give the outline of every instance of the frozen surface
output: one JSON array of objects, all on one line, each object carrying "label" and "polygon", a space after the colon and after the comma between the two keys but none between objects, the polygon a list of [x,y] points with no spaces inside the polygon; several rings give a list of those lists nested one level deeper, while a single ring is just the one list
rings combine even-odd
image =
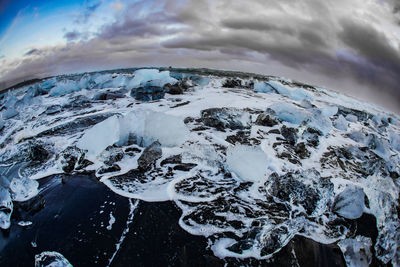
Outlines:
[{"label": "frozen surface", "polygon": [[18,201],[25,201],[30,199],[38,194],[38,189],[39,183],[35,180],[30,179],[28,178],[23,177],[21,178],[16,178],[12,179],[10,185],[10,189],[12,193],[13,200]]},{"label": "frozen surface", "polygon": [[61,254],[57,252],[51,251],[46,251],[34,256],[35,257],[35,267],[72,267],[72,266],[66,258]]},{"label": "frozen surface", "polygon": [[263,179],[265,174],[267,161],[268,159],[266,154],[259,148],[255,148],[247,146],[239,145],[233,147],[229,147],[227,151],[227,165],[229,170],[239,176],[242,180],[247,181],[251,181],[255,182],[259,181]]},{"label": "frozen surface", "polygon": [[[186,232],[207,237],[210,249],[219,257],[229,257],[265,259],[272,257],[296,235],[301,235],[321,243],[338,243],[349,265],[356,266],[373,258],[385,264],[399,265],[400,261],[400,222],[397,214],[400,188],[400,157],[399,152],[400,118],[380,108],[331,91],[276,78],[265,78],[263,82],[250,78],[237,77],[244,87],[223,88],[226,77],[145,69],[121,73],[106,72],[56,77],[3,95],[0,101],[2,116],[0,123],[0,227],[8,229],[14,201],[25,201],[38,193],[36,179],[59,173],[93,172],[101,182],[122,196],[147,201],[174,201],[183,213],[178,223]],[[129,90],[149,86],[159,87],[178,82],[188,87],[179,95],[165,94],[164,98],[145,102],[130,96]],[[378,236],[375,242],[357,235],[354,223],[364,212],[375,216]],[[111,213],[105,220],[106,227],[120,219]],[[14,109],[19,114],[6,119],[3,112]],[[131,200],[130,221],[139,202]],[[103,94],[118,95],[115,99],[96,97]],[[148,147],[155,141],[159,142],[157,149],[152,150]],[[255,90],[248,89],[253,82]]]}]

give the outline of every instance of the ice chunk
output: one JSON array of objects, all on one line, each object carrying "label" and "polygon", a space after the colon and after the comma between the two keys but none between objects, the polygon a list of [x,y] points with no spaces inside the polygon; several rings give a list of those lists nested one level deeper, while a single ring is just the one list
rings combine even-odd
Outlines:
[{"label": "ice chunk", "polygon": [[120,137],[120,118],[117,116],[113,116],[97,124],[85,132],[85,133],[78,142],[77,145],[78,148],[89,151],[87,153],[88,156],[96,156],[100,154],[104,149],[113,144],[119,141]]},{"label": "ice chunk", "polygon": [[229,170],[233,172],[237,175],[243,180],[257,182],[264,178],[266,170],[268,159],[266,155],[260,148],[256,148],[243,145],[236,145],[238,146],[229,147],[227,151],[227,158],[226,162]]},{"label": "ice chunk", "polygon": [[72,266],[68,260],[61,254],[57,252],[51,251],[46,251],[34,256],[35,257],[35,267],[72,267]]},{"label": "ice chunk", "polygon": [[157,86],[161,87],[168,83],[172,84],[176,84],[177,80],[171,77],[169,71],[164,71],[160,72],[159,70],[155,69],[141,69],[134,72],[134,78],[129,82],[128,86],[131,88],[135,88],[141,85],[141,84],[145,84],[149,82],[151,86]]},{"label": "ice chunk", "polygon": [[296,124],[299,124],[304,121],[308,119],[310,115],[310,113],[298,107],[293,104],[287,103],[275,103],[268,107],[275,111],[276,114],[281,120]]},{"label": "ice chunk", "polygon": [[30,199],[38,194],[38,189],[39,183],[35,180],[30,179],[25,177],[20,177],[22,178],[13,178],[10,184],[10,189],[12,193],[13,199],[13,200],[18,201],[25,201]]},{"label": "ice chunk", "polygon": [[51,89],[49,93],[51,97],[52,96],[59,96],[71,93],[72,92],[78,91],[81,90],[81,86],[80,88],[79,85],[73,81],[69,80],[64,80],[59,82],[57,82],[55,87]]},{"label": "ice chunk", "polygon": [[12,118],[18,115],[20,113],[14,108],[8,108],[2,112],[2,117],[4,120]]},{"label": "ice chunk", "polygon": [[357,116],[356,116],[352,114],[347,114],[346,119],[347,121],[352,122],[354,123],[358,121],[358,120]]},{"label": "ice chunk", "polygon": [[190,132],[186,127],[181,118],[163,113],[159,112],[139,110],[130,113],[121,120],[121,137],[120,142],[124,142],[128,139],[130,134],[135,135],[138,139],[138,143],[147,146],[155,141],[159,141],[164,146],[176,146],[180,145],[187,140]]},{"label": "ice chunk", "polygon": [[339,115],[339,117],[335,120],[333,124],[335,125],[333,126],[339,130],[343,131],[347,131],[348,125],[348,123],[346,119],[341,115]]},{"label": "ice chunk", "polygon": [[0,120],[0,131],[3,129],[5,124],[3,120]]},{"label": "ice chunk", "polygon": [[372,255],[370,249],[372,242],[370,238],[362,236],[357,236],[356,239],[345,239],[338,242],[338,245],[342,251],[347,265],[349,267],[368,267],[371,263],[372,259]]},{"label": "ice chunk", "polygon": [[115,218],[112,213],[111,211],[110,213],[110,217],[108,226],[107,227],[106,226],[107,230],[111,230],[112,228],[112,226],[115,222]]},{"label": "ice chunk", "polygon": [[337,114],[338,110],[338,107],[336,106],[326,106],[321,109],[323,115],[327,117],[331,117]]},{"label": "ice chunk", "polygon": [[19,220],[18,225],[23,227],[32,225],[32,222],[30,221],[20,221]]},{"label": "ice chunk", "polygon": [[0,228],[4,229],[8,229],[10,226],[10,219],[13,209],[13,205],[9,191],[5,188],[1,186],[0,187]]},{"label": "ice chunk", "polygon": [[55,78],[51,78],[46,80],[42,83],[41,84],[39,87],[40,87],[42,91],[47,92],[49,92],[51,88],[52,88],[56,85],[57,81],[57,79]]},{"label": "ice chunk", "polygon": [[363,189],[357,186],[353,185],[347,185],[345,189],[335,198],[333,209],[336,213],[348,219],[355,219],[360,218],[364,211],[364,197],[365,197]]},{"label": "ice chunk", "polygon": [[[393,131],[389,131],[388,133],[389,139],[393,149],[394,149],[400,152],[400,135],[396,133]],[[1,125],[1,121],[0,124]],[[1,130],[1,126],[0,127]]]},{"label": "ice chunk", "polygon": [[255,81],[254,86],[255,91],[263,93],[269,93],[276,92],[268,83],[264,82],[256,82]]},{"label": "ice chunk", "polygon": [[330,131],[332,127],[332,123],[330,119],[324,115],[324,114],[321,110],[317,109],[313,109],[311,112],[311,115],[309,120],[308,125],[315,129],[316,129],[320,131],[325,135],[326,134]]},{"label": "ice chunk", "polygon": [[313,99],[310,93],[301,88],[296,87],[292,88],[292,87],[285,86],[279,82],[275,81],[272,81],[268,82],[270,86],[276,90],[279,94],[287,96],[292,99],[295,100],[301,101],[302,100],[313,100]]}]

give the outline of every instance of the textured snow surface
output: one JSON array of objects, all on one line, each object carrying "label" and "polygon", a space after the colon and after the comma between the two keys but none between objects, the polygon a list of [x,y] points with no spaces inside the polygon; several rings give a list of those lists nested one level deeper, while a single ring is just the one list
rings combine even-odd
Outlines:
[{"label": "textured snow surface", "polygon": [[[81,75],[57,77],[1,95],[2,117],[0,121],[0,228],[9,229],[14,201],[25,201],[39,193],[36,180],[57,173],[75,173],[93,171],[100,180],[115,192],[126,197],[148,201],[174,201],[183,212],[178,224],[189,233],[208,237],[211,250],[219,257],[243,257],[269,258],[283,247],[296,235],[302,235],[323,243],[338,243],[349,266],[360,266],[374,256],[384,263],[400,264],[400,224],[398,210],[400,186],[400,125],[398,116],[374,106],[334,92],[281,79],[225,78],[220,75],[203,75],[153,69],[145,69],[124,73],[88,73]],[[368,213],[376,217],[378,236],[375,243],[366,237],[356,235],[352,222],[364,213]],[[142,87],[155,88],[165,96],[159,100],[141,101],[136,99],[129,94]],[[110,214],[109,228],[117,218]]]}]

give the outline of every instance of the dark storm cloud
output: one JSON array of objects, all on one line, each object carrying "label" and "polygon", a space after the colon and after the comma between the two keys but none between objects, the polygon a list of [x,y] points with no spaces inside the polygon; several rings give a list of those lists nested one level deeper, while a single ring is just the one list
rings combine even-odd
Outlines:
[{"label": "dark storm cloud", "polygon": [[82,35],[82,34],[76,31],[72,31],[70,32],[66,32],[64,35],[64,37],[68,42],[73,41],[79,39]]},{"label": "dark storm cloud", "polygon": [[[355,0],[351,3],[345,0],[325,1],[307,0],[299,1],[279,0],[216,1],[198,0],[194,1],[146,0],[133,3],[125,7],[117,16],[115,22],[102,26],[93,39],[83,41],[79,32],[67,32],[64,37],[67,41],[82,40],[78,43],[70,43],[65,47],[51,47],[40,49],[44,53],[4,66],[4,77],[14,81],[24,76],[43,75],[56,72],[77,71],[82,67],[98,69],[112,67],[150,65],[171,65],[228,68],[252,71],[296,78],[305,82],[321,82],[329,87],[374,100],[378,96],[377,102],[394,110],[400,111],[400,70],[399,41],[392,29],[400,30],[396,23],[396,1]],[[87,5],[89,13],[98,9],[97,5]]]}]

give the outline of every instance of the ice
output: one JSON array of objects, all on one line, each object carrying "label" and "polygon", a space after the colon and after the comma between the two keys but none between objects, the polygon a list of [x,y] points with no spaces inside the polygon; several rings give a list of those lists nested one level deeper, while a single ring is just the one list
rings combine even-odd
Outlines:
[{"label": "ice", "polygon": [[354,239],[345,239],[338,242],[338,245],[342,251],[347,265],[349,267],[368,267],[371,263],[372,259],[372,255],[370,249],[372,245],[372,242],[370,238],[362,236],[358,236]]},{"label": "ice", "polygon": [[115,218],[112,214],[112,212],[110,212],[110,217],[108,226],[107,227],[106,226],[107,230],[111,230],[112,228],[112,226],[115,222]]},{"label": "ice", "polygon": [[2,118],[5,120],[12,118],[18,115],[20,113],[14,108],[7,108],[6,110],[2,111]]},{"label": "ice", "polygon": [[[388,134],[391,146],[392,146],[392,148],[400,152],[400,134],[398,134],[392,130],[388,132]],[[1,125],[1,121],[0,120],[0,125]],[[1,126],[0,127],[1,130]]]},{"label": "ice", "polygon": [[313,99],[312,95],[308,92],[301,88],[294,87],[294,88],[286,86],[276,81],[272,81],[268,82],[270,86],[272,86],[279,94],[287,96],[294,100],[300,101],[303,100],[311,100]]},{"label": "ice", "polygon": [[56,85],[57,81],[57,79],[56,78],[46,79],[42,84],[41,82],[40,88],[45,92],[49,92],[51,88],[52,88]]},{"label": "ice", "polygon": [[339,115],[337,119],[333,122],[334,127],[338,129],[339,130],[343,131],[347,131],[348,127],[348,121],[341,115]]},{"label": "ice", "polygon": [[5,124],[3,120],[0,120],[0,131],[3,129]]},{"label": "ice", "polygon": [[271,87],[268,83],[264,82],[255,82],[254,84],[254,88],[257,92],[266,93],[270,93],[275,92],[274,88]]},{"label": "ice", "polygon": [[32,225],[32,222],[30,221],[20,221],[19,220],[18,225],[23,227]]},{"label": "ice", "polygon": [[352,114],[347,114],[346,116],[346,120],[350,122],[353,122],[354,123],[358,121],[358,120],[357,116],[356,116]]},{"label": "ice", "polygon": [[56,82],[56,86],[51,89],[49,93],[50,96],[60,96],[64,95],[81,90],[81,88],[78,84],[73,81],[69,80],[64,80],[57,83]]},{"label": "ice", "polygon": [[176,84],[177,80],[171,77],[169,71],[160,71],[156,69],[141,69],[134,72],[134,78],[128,83],[128,87],[132,88],[136,88],[142,84],[144,84],[150,82],[150,85],[155,86],[159,86],[161,87],[168,83],[172,84]]},{"label": "ice", "polygon": [[270,108],[275,111],[276,114],[281,120],[289,122],[295,124],[299,124],[304,121],[308,119],[310,115],[309,112],[306,111],[298,107],[293,104],[287,103],[275,103],[277,104],[273,104],[268,108]]},{"label": "ice", "polygon": [[353,185],[348,185],[335,199],[334,207],[334,211],[338,214],[348,219],[355,219],[360,218],[364,211],[364,193],[363,189],[357,186]]},{"label": "ice", "polygon": [[251,181],[255,182],[259,181],[263,179],[265,175],[268,159],[267,155],[259,148],[256,148],[243,145],[236,145],[238,146],[229,147],[227,151],[227,158],[226,162],[229,170],[233,172],[240,177],[243,181]]},{"label": "ice", "polygon": [[9,192],[8,189],[4,188],[5,187],[0,186],[0,228],[4,229],[8,229],[10,226],[10,220],[13,209],[13,203]]},{"label": "ice", "polygon": [[315,129],[316,129],[320,131],[325,135],[330,131],[332,127],[332,123],[330,119],[324,114],[324,112],[318,109],[315,109],[311,110],[311,115],[309,120],[308,125]]},{"label": "ice", "polygon": [[125,143],[131,134],[135,135],[138,139],[138,143],[147,146],[155,141],[159,141],[164,146],[176,146],[180,145],[188,139],[189,135],[189,131],[186,127],[181,118],[163,113],[149,110],[139,110],[130,113],[121,120],[121,137],[120,142]]},{"label": "ice", "polygon": [[120,138],[120,118],[115,115],[97,124],[85,132],[85,133],[79,140],[77,144],[78,148],[89,151],[86,153],[90,157],[94,157],[98,155],[106,148],[111,145],[118,142]]},{"label": "ice", "polygon": [[321,109],[323,115],[327,117],[331,117],[337,114],[338,110],[338,107],[336,106],[328,106],[330,105],[326,106],[322,108]]},{"label": "ice", "polygon": [[34,256],[35,257],[35,267],[72,267],[72,266],[68,260],[61,254],[57,252],[51,251],[46,251]]},{"label": "ice", "polygon": [[13,200],[18,201],[25,201],[30,199],[38,194],[38,189],[39,183],[35,180],[30,179],[28,178],[23,177],[19,178],[13,178],[11,181],[10,185],[10,189],[12,193]]}]

